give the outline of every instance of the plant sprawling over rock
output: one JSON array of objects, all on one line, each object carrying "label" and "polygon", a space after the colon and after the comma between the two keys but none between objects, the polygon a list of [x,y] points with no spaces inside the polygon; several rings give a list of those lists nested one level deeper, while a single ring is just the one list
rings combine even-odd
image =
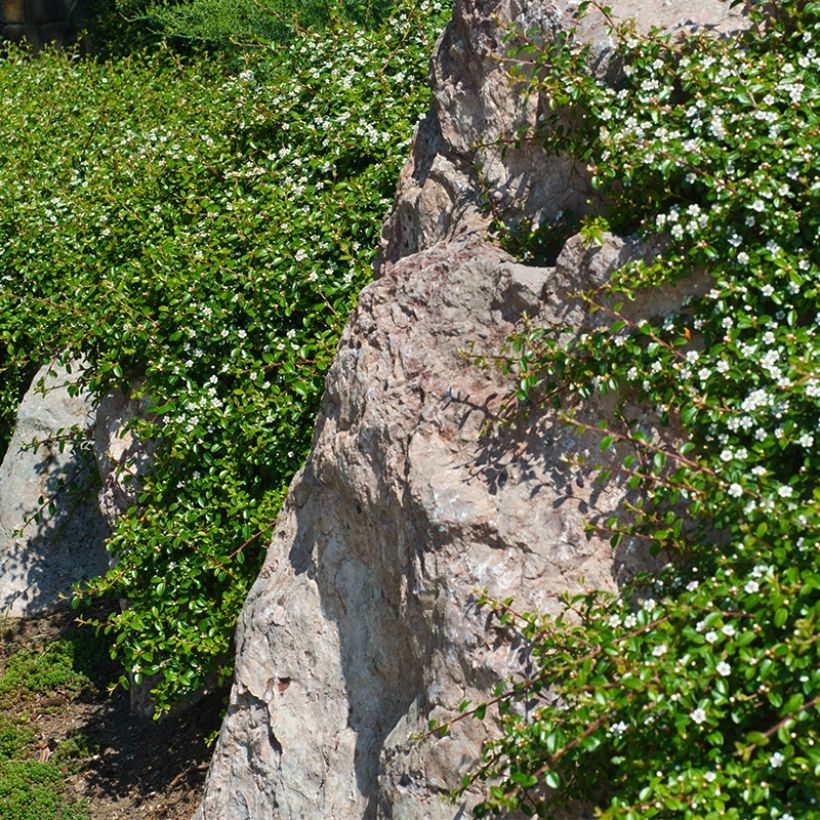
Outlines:
[{"label": "plant sprawling over rock", "polygon": [[[571,599],[560,618],[515,611],[512,601],[486,601],[501,621],[518,629],[529,646],[531,672],[497,697],[501,737],[486,744],[481,765],[464,783],[492,782],[478,815],[515,809],[544,817],[573,797],[605,817],[801,818],[815,815],[820,756],[817,743],[820,684],[818,656],[818,400],[820,392],[818,329],[818,135],[820,5],[804,2],[748,3],[751,29],[728,40],[702,35],[678,39],[657,32],[641,37],[630,26],[616,26],[618,80],[607,83],[589,71],[588,50],[571,39],[544,46],[536,35],[512,57],[527,70],[515,76],[549,101],[542,135],[549,150],[569,152],[585,164],[609,206],[605,217],[587,221],[585,232],[591,242],[602,228],[657,238],[658,256],[622,268],[603,288],[579,295],[603,320],[569,342],[565,327],[535,329],[515,340],[519,399],[534,402],[543,395],[568,424],[582,424],[572,406],[596,393],[614,394],[622,408],[600,422],[600,447],[619,453],[619,470],[601,470],[601,480],[624,482],[625,513],[596,527],[611,535],[614,548],[624,541],[643,542],[670,561],[660,577],[638,579],[617,598],[599,592]],[[634,320],[625,305],[647,288],[683,279],[695,270],[710,272],[710,292],[688,300],[679,311],[656,320]],[[652,408],[660,420],[683,431],[677,448],[653,438],[624,411],[628,405]]]},{"label": "plant sprawling over rock", "polygon": [[256,573],[286,485],[306,454],[324,375],[347,315],[368,275],[378,231],[410,142],[413,124],[427,103],[426,67],[434,35],[443,22],[438,4],[401,5],[377,31],[342,23],[251,54],[241,71],[228,76],[214,59],[181,60],[170,52],[98,62],[50,52],[33,59],[12,49],[0,57],[0,407],[7,431],[21,387],[43,361],[85,357],[80,377],[99,397],[118,386],[149,403],[137,433],[158,447],[137,503],[124,516],[109,542],[117,567],[85,589],[82,595],[115,594],[128,605],[103,626],[116,634],[115,651],[135,676],[158,675],[154,696],[160,709],[202,685],[210,673],[228,674],[231,637],[238,613]]}]

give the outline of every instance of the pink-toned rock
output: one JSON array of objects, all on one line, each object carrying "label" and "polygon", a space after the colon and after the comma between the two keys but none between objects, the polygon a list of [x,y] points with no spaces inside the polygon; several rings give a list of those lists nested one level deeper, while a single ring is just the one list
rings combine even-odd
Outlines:
[{"label": "pink-toned rock", "polygon": [[[445,818],[456,811],[441,797],[478,753],[482,726],[461,722],[448,739],[417,746],[408,739],[425,728],[427,717],[453,713],[461,699],[484,697],[493,684],[516,669],[516,650],[486,628],[485,616],[473,606],[475,591],[486,586],[496,596],[512,595],[522,608],[556,609],[559,594],[592,587],[614,589],[616,575],[651,565],[634,546],[614,556],[607,541],[585,532],[586,523],[616,510],[626,497],[624,487],[579,480],[565,462],[570,455],[599,460],[598,437],[563,427],[550,414],[482,436],[510,384],[494,370],[478,366],[466,352],[496,353],[526,312],[541,321],[586,317],[572,306],[568,291],[602,281],[613,267],[644,250],[609,236],[601,248],[583,249],[575,239],[556,268],[526,268],[476,237],[435,247],[388,267],[381,279],[365,289],[329,374],[313,449],[305,468],[294,480],[264,567],[244,609],[237,637],[237,670],[229,711],[216,749],[199,818],[326,817]],[[593,423],[604,409],[591,402],[580,415]],[[640,423],[652,428],[655,419],[644,413]]]},{"label": "pink-toned rock", "polygon": [[[537,323],[561,321],[578,333],[595,321],[569,294],[605,281],[615,267],[652,250],[634,241],[605,235],[601,248],[571,238],[553,267],[524,267],[486,241],[477,163],[498,205],[515,204],[535,220],[548,219],[565,207],[583,208],[590,194],[582,171],[529,145],[502,153],[496,139],[533,124],[538,101],[522,107],[495,58],[505,23],[525,28],[538,24],[548,35],[567,25],[577,4],[546,0],[456,0],[453,21],[440,40],[433,59],[434,101],[431,113],[419,126],[411,158],[401,175],[396,204],[384,225],[378,280],[364,290],[329,373],[311,455],[293,481],[262,571],[249,596],[237,632],[237,675],[196,820],[291,818],[389,818],[435,820],[464,816],[476,794],[454,807],[445,797],[478,756],[485,725],[460,721],[447,738],[418,745],[411,740],[433,718],[452,716],[463,699],[480,700],[521,663],[507,636],[487,628],[486,616],[474,606],[476,590],[486,587],[494,597],[513,596],[520,608],[556,611],[560,594],[592,588],[615,590],[621,577],[656,564],[635,544],[626,542],[615,556],[607,540],[587,531],[587,522],[604,520],[630,498],[618,480],[601,486],[566,461],[618,459],[618,452],[600,453],[598,436],[560,423],[549,411],[484,435],[509,388],[509,377],[478,364],[473,355],[495,355],[527,315]],[[656,0],[640,4],[641,26],[741,25],[724,2]],[[661,315],[678,309],[684,296],[709,287],[705,275],[640,296],[629,308],[635,317]],[[605,71],[611,42],[588,20],[581,35],[591,39],[600,71]],[[676,430],[661,430],[651,411],[637,407],[626,410],[645,431],[674,439]],[[577,407],[578,419],[594,424],[608,410],[602,398]],[[613,0],[616,15],[637,7],[637,3]]]},{"label": "pink-toned rock", "polygon": [[[437,44],[431,67],[433,94],[431,110],[418,127],[411,156],[401,172],[395,204],[383,225],[380,257],[391,262],[466,231],[485,231],[493,215],[484,202],[489,200],[500,215],[510,212],[542,225],[569,208],[579,214],[598,208],[585,168],[569,160],[547,155],[536,141],[514,144],[518,133],[532,133],[545,102],[534,95],[525,102],[512,89],[510,80],[504,38],[511,31],[540,30],[545,40],[578,24],[578,38],[591,44],[596,71],[605,75],[613,45],[603,17],[593,10],[579,21],[577,14],[578,3],[565,0],[455,0],[453,18]],[[748,25],[740,10],[720,0],[608,0],[615,20],[635,19],[638,31],[647,31],[654,26],[680,32],[705,29],[717,35],[735,31]]]}]

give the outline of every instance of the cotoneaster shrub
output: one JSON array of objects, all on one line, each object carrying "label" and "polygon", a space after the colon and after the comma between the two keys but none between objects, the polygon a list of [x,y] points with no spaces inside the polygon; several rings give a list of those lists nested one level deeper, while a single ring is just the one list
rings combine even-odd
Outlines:
[{"label": "cotoneaster shrub", "polygon": [[309,447],[323,379],[345,320],[370,272],[373,250],[418,118],[428,104],[427,63],[434,36],[445,21],[439,6],[426,3],[402,5],[377,31],[343,23],[250,53],[241,71],[229,74],[213,59],[182,60],[169,51],[98,62],[50,52],[34,58],[9,48],[0,59],[0,408],[7,426],[25,377],[44,361],[86,357],[78,378],[99,396],[119,387],[147,400],[150,412],[137,434],[158,444],[154,464],[137,504],[125,515],[109,541],[117,568],[83,588],[80,596],[115,595],[127,605],[101,626],[115,635],[115,653],[137,678],[156,675],[154,693],[160,711],[210,677],[230,674],[232,628],[256,574],[285,489]]},{"label": "cotoneaster shrub", "polygon": [[292,37],[295,32],[309,28],[324,28],[334,20],[353,22],[367,27],[378,26],[395,3],[390,0],[275,0],[140,0],[116,0],[115,6],[120,15],[134,24],[143,26],[169,37],[221,46],[259,43],[267,40],[284,41]]},{"label": "cotoneaster shrub", "polygon": [[[599,476],[639,492],[641,500],[595,529],[609,535],[616,550],[623,539],[640,540],[670,558],[667,570],[656,578],[638,578],[617,597],[597,592],[569,599],[560,618],[516,611],[514,602],[482,599],[500,621],[517,629],[528,647],[532,671],[494,694],[497,711],[463,703],[464,717],[496,714],[501,736],[486,743],[481,762],[462,784],[488,783],[478,816],[517,810],[548,817],[571,804],[600,817],[803,818],[818,814],[820,671],[818,644],[819,405],[818,282],[818,135],[820,4],[811,2],[746,3],[751,29],[732,38],[639,36],[628,26],[614,27],[621,78],[611,86],[590,74],[587,50],[570,38],[544,47],[536,35],[512,56],[525,70],[514,75],[549,102],[543,130],[537,135],[550,151],[568,152],[585,164],[608,205],[605,217],[587,221],[585,233],[592,242],[603,228],[663,238],[659,258],[623,268],[600,290],[579,295],[610,321],[567,344],[563,327],[536,329],[516,339],[509,366],[518,379],[517,398],[536,406],[543,395],[568,425],[579,425],[572,404],[600,391],[648,408],[683,431],[680,448],[661,444],[618,412],[600,422],[600,447],[623,453],[622,467]],[[681,279],[697,268],[711,273],[712,290],[657,321],[627,321],[618,306],[648,288]]]}]

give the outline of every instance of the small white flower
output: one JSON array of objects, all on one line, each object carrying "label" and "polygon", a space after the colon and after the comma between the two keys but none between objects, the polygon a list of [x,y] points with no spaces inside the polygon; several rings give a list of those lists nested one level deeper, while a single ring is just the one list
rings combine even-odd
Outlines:
[{"label": "small white flower", "polygon": [[660,644],[654,648],[652,652],[653,656],[658,657],[662,657],[667,651],[667,644]]},{"label": "small white flower", "polygon": [[754,580],[750,580],[745,584],[744,589],[747,594],[753,594],[759,591],[759,584]]},{"label": "small white flower", "polygon": [[697,589],[699,585],[697,580],[691,580],[686,586],[687,591],[692,592],[693,592]]},{"label": "small white flower", "polygon": [[732,483],[728,491],[729,495],[735,498],[739,498],[743,494],[743,490],[741,485],[737,483]]},{"label": "small white flower", "polygon": [[725,677],[729,675],[731,671],[730,665],[724,661],[717,664],[716,670],[718,674]]},{"label": "small white flower", "polygon": [[718,635],[714,630],[710,631],[704,636],[706,641],[711,644],[714,644],[718,639]]},{"label": "small white flower", "polygon": [[720,459],[724,462],[728,462],[732,461],[733,457],[733,453],[732,453],[731,449],[727,448],[720,453]]},{"label": "small white flower", "polygon": [[702,724],[706,719],[706,711],[702,708],[699,707],[691,712],[690,717],[693,722],[698,725]]},{"label": "small white flower", "polygon": [[732,637],[736,634],[736,630],[732,624],[727,624],[722,627],[722,633],[728,637]]},{"label": "small white flower", "polygon": [[778,751],[772,754],[769,759],[769,764],[774,768],[778,768],[784,763],[785,759],[782,753]]},{"label": "small white flower", "polygon": [[704,779],[708,782],[712,782],[716,779],[717,775],[713,772],[709,771],[711,772],[706,772],[704,775]]},{"label": "small white flower", "polygon": [[782,498],[788,498],[792,497],[793,493],[793,488],[787,485],[783,485],[778,488],[778,496]]},{"label": "small white flower", "polygon": [[738,263],[744,265],[748,263],[750,258],[746,252],[742,251],[737,255],[737,259]]}]

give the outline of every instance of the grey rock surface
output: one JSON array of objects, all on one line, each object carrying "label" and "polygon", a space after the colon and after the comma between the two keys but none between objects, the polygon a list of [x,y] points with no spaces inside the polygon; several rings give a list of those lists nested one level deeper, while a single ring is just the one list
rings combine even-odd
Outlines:
[{"label": "grey rock surface", "polygon": [[135,419],[145,418],[148,404],[147,399],[134,397],[140,385],[139,379],[134,379],[128,392],[118,388],[105,395],[100,402],[96,417],[93,449],[102,485],[99,496],[99,508],[112,529],[120,517],[136,502],[142,487],[141,479],[151,465],[155,446],[153,442],[140,440],[131,426]]},{"label": "grey rock surface", "polygon": [[0,0],[0,39],[15,41],[25,40],[36,50],[47,44],[66,45],[75,41],[81,30],[88,25],[91,11],[89,0]]},{"label": "grey rock surface", "polygon": [[[517,133],[531,133],[546,102],[535,95],[525,101],[511,89],[504,36],[512,30],[540,29],[546,39],[577,24],[579,38],[591,44],[596,71],[606,75],[613,44],[602,16],[593,12],[578,21],[578,0],[454,0],[453,19],[438,42],[430,67],[433,92],[431,110],[418,126],[411,156],[401,172],[396,201],[383,226],[380,254],[383,260],[393,261],[466,231],[484,232],[493,216],[482,201],[490,201],[497,214],[516,213],[539,225],[551,221],[568,208],[579,214],[597,210],[599,204],[590,186],[586,169],[567,159],[547,155],[536,141],[526,140],[514,145]],[[740,10],[721,0],[608,0],[615,20],[635,19],[638,31],[647,31],[653,26],[679,32],[703,29],[719,36],[748,25]]]},{"label": "grey rock surface", "polygon": [[[583,454],[600,461],[597,436],[565,428],[550,416],[501,428],[493,436],[481,436],[510,384],[494,370],[478,366],[466,352],[496,353],[527,311],[540,321],[585,319],[568,292],[599,280],[625,259],[625,242],[608,236],[603,247],[583,253],[576,239],[556,268],[525,268],[475,236],[452,243],[443,243],[389,267],[380,280],[365,289],[329,375],[312,454],[293,483],[263,569],[247,601],[238,630],[236,679],[198,818],[450,818],[458,812],[443,797],[478,753],[483,726],[464,721],[445,739],[416,746],[409,737],[424,730],[428,716],[452,715],[462,698],[479,699],[517,667],[516,651],[487,627],[473,603],[476,590],[485,586],[497,597],[512,595],[520,607],[556,610],[558,595],[588,587],[614,589],[619,576],[653,565],[635,544],[628,544],[614,557],[608,542],[585,532],[586,521],[604,517],[624,503],[627,491],[616,482],[604,487],[575,477],[564,457]],[[605,408],[592,402],[579,415],[593,423]],[[655,427],[652,415],[634,410],[644,427]],[[508,293],[527,293],[518,308]]]},{"label": "grey rock surface", "polygon": [[[146,417],[148,401],[135,395],[141,386],[141,379],[134,377],[127,391],[120,388],[113,389],[102,398],[97,409],[93,445],[93,452],[100,478],[99,510],[112,531],[116,526],[118,521],[137,501],[142,488],[142,479],[151,465],[155,448],[155,442],[140,440],[132,426],[134,421]],[[133,672],[128,671],[130,712],[148,718],[154,714],[155,706],[150,690],[156,685],[156,677],[143,678],[139,684],[135,681]],[[192,700],[179,705],[180,710],[191,704]]]},{"label": "grey rock surface", "polygon": [[[14,434],[0,468],[0,612],[15,617],[28,617],[64,606],[75,582],[103,572],[110,566],[105,546],[108,529],[97,505],[97,474],[90,448],[83,449],[68,442],[63,450],[60,441],[72,428],[78,428],[87,443],[93,431],[94,411],[88,394],[71,395],[67,387],[76,376],[76,364],[73,375],[57,366],[49,376],[49,367],[42,368],[19,407]],[[34,387],[44,378],[44,395]],[[36,450],[32,445],[34,441],[42,442]]]},{"label": "grey rock surface", "polygon": [[[622,509],[632,496],[617,480],[603,486],[567,466],[567,458],[589,455],[588,463],[620,459],[617,447],[601,455],[598,436],[561,424],[548,412],[486,433],[509,390],[509,378],[478,364],[475,356],[494,356],[524,319],[565,323],[576,334],[596,322],[571,293],[604,282],[614,268],[653,251],[634,240],[606,236],[600,248],[572,238],[551,268],[522,266],[483,239],[489,222],[479,203],[486,192],[499,207],[514,203],[536,221],[553,218],[562,208],[585,208],[590,197],[584,171],[529,144],[502,153],[496,141],[534,123],[540,101],[520,105],[496,59],[504,22],[554,32],[571,21],[578,4],[559,0],[456,0],[453,21],[438,43],[432,66],[434,97],[431,113],[418,127],[412,156],[402,172],[396,202],[383,227],[379,278],[363,292],[327,380],[312,452],[291,487],[262,571],[249,596],[238,626],[236,678],[196,820],[283,818],[389,818],[421,820],[464,817],[476,795],[453,807],[446,795],[478,756],[486,725],[460,721],[446,738],[417,745],[410,737],[425,730],[428,718],[452,717],[462,699],[480,700],[521,663],[505,634],[487,629],[486,614],[475,609],[475,591],[486,587],[494,597],[513,596],[520,608],[556,611],[560,594],[589,588],[614,589],[629,574],[658,566],[637,543],[625,541],[614,556],[608,541],[588,532],[586,525]],[[744,23],[724,2],[612,0],[616,15],[640,14],[639,26],[706,27],[725,32]],[[642,295],[627,308],[634,317],[661,315],[679,308],[685,295],[709,288],[708,276],[695,274],[688,282]],[[606,73],[611,44],[601,24],[587,20],[580,34],[592,41],[599,72]],[[646,431],[674,442],[677,430],[661,428],[650,409],[628,406],[624,412]],[[577,419],[595,424],[610,408],[600,398],[577,408]]]}]

